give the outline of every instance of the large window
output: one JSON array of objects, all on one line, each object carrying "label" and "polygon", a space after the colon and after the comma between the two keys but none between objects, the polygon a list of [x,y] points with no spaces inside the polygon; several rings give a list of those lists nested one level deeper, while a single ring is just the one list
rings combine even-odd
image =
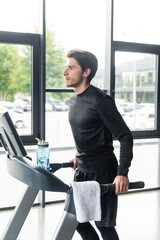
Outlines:
[{"label": "large window", "polygon": [[0,31],[20,32],[23,33],[37,33],[41,32],[40,28],[39,27],[39,21],[41,16],[40,11],[42,3],[42,0],[16,0],[12,1],[10,0],[0,1],[1,5],[0,24]]},{"label": "large window", "polygon": [[0,63],[1,61],[0,72],[0,113],[8,111],[12,119],[17,130],[20,135],[31,135],[33,129],[31,128],[32,96],[32,88],[31,90],[32,82],[32,47],[24,45],[8,44],[0,43],[0,57],[1,55]]},{"label": "large window", "polygon": [[83,0],[79,1],[71,0],[47,0],[46,3],[46,80],[47,80],[46,84],[47,88],[65,87],[63,80],[56,81],[57,77],[62,78],[62,73],[64,69],[64,65],[66,62],[66,53],[70,50],[75,48],[79,48],[85,50],[91,51],[97,56],[99,63],[99,69],[104,69],[105,63],[105,45],[106,23],[106,0],[97,1],[99,0],[89,0],[87,1]]},{"label": "large window", "polygon": [[[159,1],[148,1],[147,3],[143,1],[140,3],[136,1],[132,1],[128,2],[124,0],[119,1],[115,0],[110,2],[111,13],[110,17],[111,27],[110,35],[108,35],[108,40],[107,45],[110,50],[110,68],[108,68],[108,72],[110,72],[110,89],[111,95],[115,98],[117,105],[127,124],[132,131],[135,138],[158,137],[159,135],[159,101],[158,97],[159,93],[159,75],[160,69],[159,65],[160,49],[160,41],[158,35],[152,34],[153,31],[157,32],[155,27],[158,20],[159,16],[156,12],[159,5]],[[134,13],[136,17],[132,17]],[[145,13],[144,10],[144,5],[145,7]]]},{"label": "large window", "polygon": [[159,11],[160,5],[160,1],[158,0],[128,0],[114,0],[114,33],[113,37],[115,41],[135,42],[139,43],[156,44],[160,44],[160,33],[157,29],[157,23],[159,23],[160,19]]},{"label": "large window", "polygon": [[[155,0],[151,1],[137,1],[115,0],[113,1],[107,1],[110,11],[108,15],[108,20],[111,24],[107,37],[108,54],[109,54],[108,58],[107,72],[110,79],[110,83],[109,87],[110,93],[115,99],[117,106],[128,126],[132,131],[134,138],[133,159],[129,174],[130,180],[140,179],[144,181],[146,188],[151,188],[160,187],[159,174],[159,143],[160,129],[159,118],[160,114],[159,110],[160,98],[159,100],[160,89],[159,87],[160,79],[159,75],[160,71],[159,58],[160,60],[160,35],[157,29],[157,24],[159,21],[158,7],[159,9],[159,1]],[[115,140],[115,149],[118,158],[118,144]]]},{"label": "large window", "polygon": [[[25,144],[32,144],[36,142],[34,137],[40,136],[40,132],[41,118],[39,118],[40,112],[40,94],[41,90],[40,79],[40,35],[31,33],[23,33],[16,29],[19,25],[26,26],[25,24],[26,18],[24,13],[23,18],[16,18],[16,21],[20,24],[15,24],[15,18],[11,21],[11,15],[7,15],[8,10],[11,9],[12,13],[18,15],[17,10],[18,8],[21,14],[21,10],[22,4],[18,5],[17,1],[15,1],[12,7],[8,8],[10,1],[4,1],[4,4],[1,4],[1,14],[0,18],[5,15],[1,20],[0,27],[0,113],[8,111],[19,134]],[[7,173],[6,164],[6,159],[4,149],[0,147],[0,153],[1,159],[0,168],[1,172],[0,179],[1,184],[0,189],[0,208],[15,206],[25,188],[24,184],[14,179]],[[27,14],[28,18],[31,18],[31,14]],[[27,8],[23,5],[25,12]],[[13,26],[9,29],[9,24]],[[8,9],[5,11],[5,6]],[[28,154],[32,157],[32,154]],[[35,160],[35,154],[33,158]],[[8,23],[8,28],[6,25]],[[24,27],[24,32],[26,32]],[[13,32],[17,30],[18,32]]]},{"label": "large window", "polygon": [[40,36],[36,34],[10,33],[8,32],[0,32],[0,95],[0,112],[10,111],[9,113],[19,134],[22,136],[22,140],[26,143],[31,143],[35,142],[35,137],[40,136],[40,126],[41,120],[38,121],[38,115],[40,111],[40,99],[39,95],[40,89],[39,58],[40,54],[39,50],[40,44]]},{"label": "large window", "polygon": [[[70,50],[76,48],[93,52],[97,57],[99,62],[99,66],[97,74],[93,80],[92,84],[104,89],[104,78],[105,56],[106,8],[106,1],[91,0],[87,1],[84,0],[80,1],[68,0],[70,1],[62,0],[48,0],[46,3],[46,92],[47,90],[46,99],[46,139],[51,140],[51,147],[73,147],[74,143],[68,121],[69,100],[73,93],[73,89],[66,89],[63,73],[66,62],[66,53]],[[88,11],[91,7],[92,11]]]},{"label": "large window", "polygon": [[132,131],[148,130],[155,130],[157,127],[156,123],[157,109],[157,56],[154,54],[134,53],[130,52],[120,52],[116,51],[115,54],[115,98],[117,106],[127,124]]},{"label": "large window", "polygon": [[[76,48],[93,52],[97,56],[99,64],[98,70],[96,75],[92,82],[94,85],[104,89],[105,83],[104,77],[105,59],[105,45],[106,23],[106,1],[91,0],[87,1],[84,0],[80,1],[68,0],[70,1],[62,0],[47,0],[46,3],[46,129],[46,138],[50,143],[50,145],[53,149],[53,153],[52,162],[57,161],[69,161],[76,153],[74,148],[75,146],[68,119],[69,103],[71,96],[74,94],[73,89],[66,89],[63,73],[67,60],[66,55],[69,50]],[[73,177],[73,169],[68,170],[61,170],[58,174],[61,178],[64,177],[65,181],[69,183]],[[46,198],[47,201],[58,199],[64,198],[64,194],[55,196],[47,191]],[[55,147],[61,149],[61,152],[54,152]]]}]

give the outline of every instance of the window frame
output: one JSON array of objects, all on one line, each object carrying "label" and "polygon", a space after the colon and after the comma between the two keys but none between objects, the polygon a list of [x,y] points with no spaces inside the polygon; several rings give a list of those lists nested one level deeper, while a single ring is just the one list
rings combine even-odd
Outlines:
[{"label": "window frame", "polygon": [[28,45],[32,47],[32,59],[31,74],[32,72],[31,79],[31,89],[32,105],[31,120],[31,124],[32,132],[30,135],[26,135],[20,136],[24,145],[31,145],[36,144],[36,142],[35,137],[39,137],[42,135],[41,128],[42,120],[44,120],[39,117],[40,115],[40,97],[41,99],[40,93],[42,90],[40,83],[41,78],[40,67],[40,45],[41,39],[39,34],[21,33],[0,31],[0,45],[1,43],[8,44],[15,44]]},{"label": "window frame", "polygon": [[[111,81],[108,81],[107,88],[109,94],[114,98],[115,96],[115,55],[116,51],[127,52],[140,53],[153,54],[157,55],[157,77],[156,81],[157,81],[156,85],[157,89],[157,96],[158,96],[160,96],[160,45],[147,44],[131,42],[115,41],[113,39],[113,30],[114,24],[113,26],[114,14],[114,0],[108,0],[107,3],[107,7],[108,11],[107,18],[108,25],[111,27],[107,29],[106,44],[106,53],[108,53],[106,57],[106,67],[105,71],[106,75],[105,81],[107,82],[108,78]],[[159,138],[160,136],[160,104],[160,98],[158,97],[157,98],[157,104],[156,108],[157,112],[157,115],[155,120],[157,124],[156,130],[136,131],[132,131],[132,132],[134,139]]]},{"label": "window frame", "polygon": [[[157,71],[156,88],[157,86],[156,92],[157,90],[156,95],[159,96],[160,92],[159,81],[160,83],[160,60],[159,62],[160,56],[160,46],[158,45],[145,44],[135,43],[121,42],[117,41],[113,41],[112,44],[112,61],[115,63],[115,55],[116,51],[127,52],[140,53],[153,54],[157,55]],[[160,121],[158,120],[160,115],[159,107],[160,105],[160,100],[158,97],[157,99],[157,105],[156,107],[157,113],[155,121],[156,121],[157,125],[155,130],[137,131],[132,131],[133,135],[135,139],[154,138],[158,138],[160,135]],[[115,64],[113,64],[112,66],[111,77],[111,94],[114,99],[115,93]]]}]

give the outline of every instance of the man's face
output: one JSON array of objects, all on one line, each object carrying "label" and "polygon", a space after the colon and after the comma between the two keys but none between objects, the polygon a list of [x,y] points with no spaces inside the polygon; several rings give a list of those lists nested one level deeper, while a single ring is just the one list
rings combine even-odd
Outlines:
[{"label": "man's face", "polygon": [[68,61],[68,63],[65,70],[63,74],[65,76],[66,86],[67,87],[72,87],[76,88],[76,87],[80,86],[80,85],[83,81],[85,79],[84,77],[84,73],[82,71],[81,67],[76,60],[77,59],[71,58],[69,58]]}]

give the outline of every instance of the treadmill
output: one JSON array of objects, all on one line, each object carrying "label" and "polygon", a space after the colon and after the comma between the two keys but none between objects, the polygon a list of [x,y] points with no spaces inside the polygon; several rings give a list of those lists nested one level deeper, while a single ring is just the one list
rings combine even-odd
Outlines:
[{"label": "treadmill", "polygon": [[[69,162],[65,163],[54,163],[50,164],[52,170],[48,171],[36,165],[28,155],[7,111],[6,113],[0,114],[0,140],[6,152],[6,158],[7,170],[10,175],[27,185],[26,189],[23,194],[18,204],[14,210],[13,214],[0,240],[16,240],[19,233],[27,217],[30,210],[39,191],[40,190],[56,192],[63,192],[67,194],[63,213],[57,228],[51,240],[71,240],[78,225],[78,220],[77,222],[73,196],[73,192],[71,187],[54,175],[54,172],[61,168],[72,167],[73,163]],[[108,191],[115,191],[115,184],[101,184],[101,190],[102,194]],[[145,187],[143,182],[130,183],[129,189],[141,188]]]}]

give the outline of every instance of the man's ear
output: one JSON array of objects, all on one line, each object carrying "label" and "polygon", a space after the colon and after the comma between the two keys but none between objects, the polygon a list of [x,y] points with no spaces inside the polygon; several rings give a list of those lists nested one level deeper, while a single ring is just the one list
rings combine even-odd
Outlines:
[{"label": "man's ear", "polygon": [[84,76],[87,77],[90,75],[91,71],[90,67],[89,69],[88,67],[84,72]]}]

